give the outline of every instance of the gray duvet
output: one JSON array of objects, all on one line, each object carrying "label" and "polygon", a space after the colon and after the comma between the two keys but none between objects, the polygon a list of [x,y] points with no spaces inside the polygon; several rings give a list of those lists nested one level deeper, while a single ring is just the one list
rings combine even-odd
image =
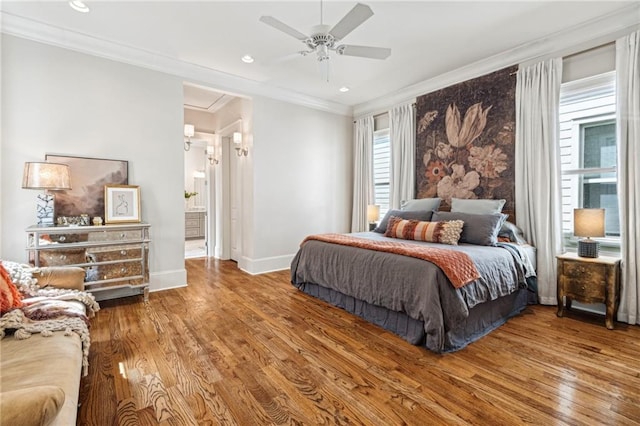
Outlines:
[{"label": "gray duvet", "polygon": [[[293,284],[302,290],[306,283],[313,283],[376,306],[399,312],[424,323],[425,347],[438,352],[443,351],[447,331],[460,326],[469,315],[469,309],[479,304],[511,294],[526,286],[525,277],[527,273],[524,260],[518,258],[518,251],[497,247],[480,246],[466,244],[455,246],[412,241],[405,243],[431,246],[461,251],[469,254],[479,271],[481,278],[459,289],[453,287],[440,268],[430,262],[405,256],[310,240],[302,246],[292,261],[291,278]],[[376,240],[393,240],[377,233],[365,232],[353,236]]]}]

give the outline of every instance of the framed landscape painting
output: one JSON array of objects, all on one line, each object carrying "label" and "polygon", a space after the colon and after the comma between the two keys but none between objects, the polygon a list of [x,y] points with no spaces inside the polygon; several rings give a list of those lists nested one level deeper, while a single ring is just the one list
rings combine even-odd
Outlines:
[{"label": "framed landscape painting", "polygon": [[104,189],[106,184],[113,184],[124,185],[128,184],[128,161],[104,159],[48,154],[44,158],[48,162],[60,163],[69,165],[71,178],[71,190],[55,192],[55,211],[57,216],[78,216],[85,213],[91,217],[102,217],[105,212]]}]

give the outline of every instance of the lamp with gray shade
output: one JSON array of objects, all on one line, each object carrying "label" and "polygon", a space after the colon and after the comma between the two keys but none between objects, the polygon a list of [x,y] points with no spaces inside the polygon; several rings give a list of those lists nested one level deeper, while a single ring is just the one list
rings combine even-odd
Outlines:
[{"label": "lamp with gray shade", "polygon": [[587,238],[578,240],[578,256],[592,258],[597,258],[599,255],[599,242],[592,240],[591,237],[605,237],[605,209],[593,208],[584,208],[580,209],[574,209],[574,235]]},{"label": "lamp with gray shade", "polygon": [[46,191],[67,190],[71,189],[69,166],[65,164],[41,162],[25,162],[22,183],[22,188],[27,189],[34,189],[45,190],[44,194],[39,194],[37,198],[36,211],[39,226],[53,226],[54,222],[54,196]]},{"label": "lamp with gray shade", "polygon": [[380,216],[380,206],[378,205],[368,205],[367,208],[367,216],[369,224],[369,231],[373,231],[376,227]]}]

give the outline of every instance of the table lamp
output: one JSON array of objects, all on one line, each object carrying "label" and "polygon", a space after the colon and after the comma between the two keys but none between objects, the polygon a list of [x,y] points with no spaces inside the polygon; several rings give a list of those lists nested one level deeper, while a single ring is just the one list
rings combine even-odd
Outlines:
[{"label": "table lamp", "polygon": [[54,196],[46,191],[67,190],[71,189],[70,180],[69,166],[65,164],[41,162],[26,162],[24,166],[22,188],[27,189],[38,189],[45,190],[45,193],[38,195],[36,206],[37,210],[36,214],[39,226],[54,226]]},{"label": "table lamp", "polygon": [[578,256],[582,257],[595,258],[599,257],[599,242],[592,240],[591,237],[605,237],[605,209],[595,208],[584,208],[580,209],[574,209],[574,236],[587,237],[578,241]]},{"label": "table lamp", "polygon": [[378,219],[379,221],[380,211],[380,206],[378,205],[368,205],[367,208],[367,216],[369,224],[369,231],[372,231],[376,228],[377,224]]}]

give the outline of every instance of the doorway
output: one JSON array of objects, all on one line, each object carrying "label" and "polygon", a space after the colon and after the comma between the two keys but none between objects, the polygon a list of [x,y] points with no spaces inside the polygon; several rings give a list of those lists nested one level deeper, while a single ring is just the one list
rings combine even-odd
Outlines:
[{"label": "doorway", "polygon": [[[248,142],[251,142],[253,108],[251,99],[240,95],[225,93],[194,84],[185,82],[183,86],[184,90],[184,124],[194,124],[195,130],[191,139],[193,149],[201,153],[199,166],[190,167],[185,157],[185,191],[197,193],[191,202],[185,201],[185,258],[206,256],[225,260],[230,259],[237,261],[239,268],[242,261],[244,185],[244,174],[247,169]],[[189,230],[189,226],[196,226],[195,215],[204,209],[204,241]],[[202,170],[204,163],[204,177],[202,181],[192,176],[193,170]],[[198,189],[198,185],[205,185],[203,190]],[[202,146],[197,142],[203,140]]]},{"label": "doorway", "polygon": [[207,176],[208,172],[207,146],[212,146],[214,138],[212,134],[201,132],[194,132],[193,136],[188,138],[188,144],[185,142],[184,163],[185,172],[184,179],[185,211],[184,215],[185,237],[185,258],[207,257],[207,234],[209,207],[209,200]]}]

